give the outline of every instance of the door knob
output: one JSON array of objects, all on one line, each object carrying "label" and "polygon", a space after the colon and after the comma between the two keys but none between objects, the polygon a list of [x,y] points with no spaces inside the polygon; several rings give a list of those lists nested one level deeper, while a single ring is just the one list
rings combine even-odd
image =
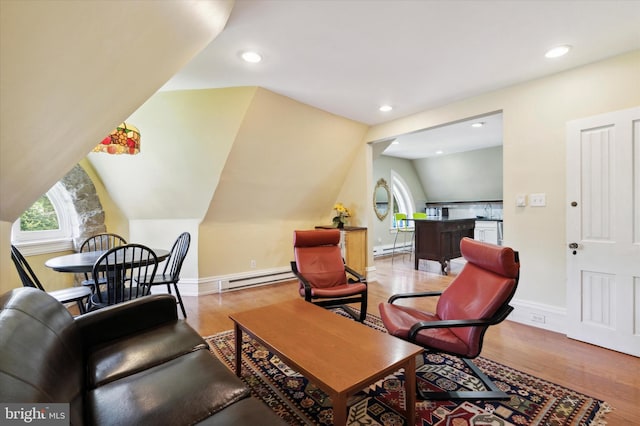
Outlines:
[{"label": "door knob", "polygon": [[574,243],[569,243],[568,247],[572,250],[572,254],[575,255],[577,254],[577,250],[579,247],[579,245],[577,243],[573,242]]}]

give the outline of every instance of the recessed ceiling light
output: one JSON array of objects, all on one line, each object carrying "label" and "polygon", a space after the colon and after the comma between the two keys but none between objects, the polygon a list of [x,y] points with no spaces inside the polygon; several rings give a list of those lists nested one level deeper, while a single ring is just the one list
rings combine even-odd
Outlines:
[{"label": "recessed ceiling light", "polygon": [[443,151],[441,150],[439,150],[435,152],[437,153],[435,154],[439,155],[443,154]]},{"label": "recessed ceiling light", "polygon": [[549,50],[545,53],[545,57],[548,58],[555,58],[560,57],[568,53],[571,48],[571,46],[567,45],[561,45],[553,48]]},{"label": "recessed ceiling light", "polygon": [[379,110],[383,112],[388,112],[392,110],[393,108],[392,106],[388,105],[383,105],[381,106],[380,106]]},{"label": "recessed ceiling light", "polygon": [[480,128],[478,127],[483,127],[485,123],[483,122],[476,122],[472,124],[471,127]]},{"label": "recessed ceiling light", "polygon": [[262,60],[262,56],[256,52],[252,51],[245,51],[247,52],[243,52],[241,56],[244,61],[251,63],[257,63],[261,61]]}]

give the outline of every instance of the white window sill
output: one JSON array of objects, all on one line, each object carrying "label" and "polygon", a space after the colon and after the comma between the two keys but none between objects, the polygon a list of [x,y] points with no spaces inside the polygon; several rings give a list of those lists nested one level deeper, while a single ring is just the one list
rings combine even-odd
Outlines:
[{"label": "white window sill", "polygon": [[72,239],[51,239],[53,240],[16,242],[12,244],[17,247],[24,256],[30,256],[43,254],[60,252],[74,250],[73,242]]}]

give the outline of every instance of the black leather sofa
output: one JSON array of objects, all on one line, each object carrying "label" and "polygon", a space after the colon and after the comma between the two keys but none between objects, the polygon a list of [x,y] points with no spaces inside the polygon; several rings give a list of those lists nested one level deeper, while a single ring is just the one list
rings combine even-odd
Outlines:
[{"label": "black leather sofa", "polygon": [[260,401],[250,396],[248,388],[222,363],[209,352],[207,344],[185,321],[178,319],[175,299],[168,295],[152,295],[73,318],[63,305],[43,291],[30,288],[19,288],[0,295],[0,402],[37,403],[69,403],[70,425],[189,425],[194,424],[219,425],[283,425],[283,421]]}]

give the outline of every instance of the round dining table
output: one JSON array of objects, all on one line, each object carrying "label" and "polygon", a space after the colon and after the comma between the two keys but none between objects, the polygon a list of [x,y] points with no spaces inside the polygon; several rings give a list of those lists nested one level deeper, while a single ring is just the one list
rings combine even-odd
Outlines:
[{"label": "round dining table", "polygon": [[[59,272],[82,273],[91,273],[96,260],[107,250],[104,251],[95,251],[69,254],[56,257],[49,259],[45,262],[45,266]],[[164,249],[152,249],[156,255],[158,263],[160,263],[168,257],[170,252]]]}]

